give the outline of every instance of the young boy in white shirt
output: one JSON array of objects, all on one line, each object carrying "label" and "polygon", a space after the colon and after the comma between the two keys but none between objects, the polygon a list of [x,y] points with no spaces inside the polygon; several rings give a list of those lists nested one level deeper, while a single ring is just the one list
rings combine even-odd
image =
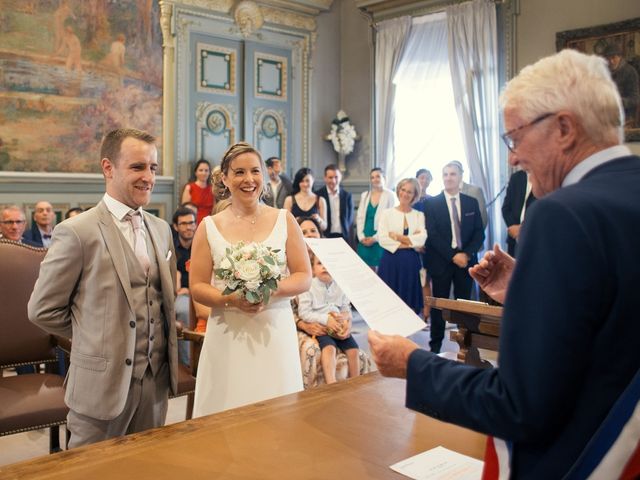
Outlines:
[{"label": "young boy in white shirt", "polygon": [[303,321],[310,323],[315,322],[325,326],[328,335],[321,335],[317,337],[321,352],[321,363],[326,384],[336,383],[336,349],[338,348],[346,354],[348,362],[348,376],[353,377],[359,375],[359,352],[357,343],[350,334],[350,330],[352,318],[349,300],[335,282],[317,257],[311,254],[311,261],[313,277],[309,291],[303,293],[298,296],[298,317]]}]

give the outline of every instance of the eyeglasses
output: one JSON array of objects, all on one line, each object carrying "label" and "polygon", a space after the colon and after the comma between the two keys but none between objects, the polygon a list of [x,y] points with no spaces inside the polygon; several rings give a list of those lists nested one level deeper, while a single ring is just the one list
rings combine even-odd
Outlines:
[{"label": "eyeglasses", "polygon": [[544,120],[556,114],[554,113],[546,113],[525,124],[508,131],[500,136],[501,137],[508,149],[514,154],[516,149],[517,144],[513,136],[514,133],[522,130],[528,127],[535,125]]},{"label": "eyeglasses", "polygon": [[6,220],[4,221],[0,221],[1,224],[6,225],[21,225],[26,223],[26,220]]},{"label": "eyeglasses", "polygon": [[187,222],[179,222],[178,225],[179,227],[188,226],[193,226],[197,223],[194,221],[191,221]]}]

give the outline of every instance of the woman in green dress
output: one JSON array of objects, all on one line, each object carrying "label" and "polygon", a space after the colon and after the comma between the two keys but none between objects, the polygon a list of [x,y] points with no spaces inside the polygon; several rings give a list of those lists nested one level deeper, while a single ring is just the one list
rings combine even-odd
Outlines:
[{"label": "woman in green dress", "polygon": [[360,200],[356,218],[357,232],[358,239],[357,252],[364,261],[375,270],[379,264],[383,249],[379,246],[377,236],[378,223],[380,216],[380,212],[385,209],[394,207],[396,203],[396,197],[393,192],[385,187],[385,183],[384,174],[381,168],[377,167],[371,170],[370,175],[370,190],[362,193]]}]

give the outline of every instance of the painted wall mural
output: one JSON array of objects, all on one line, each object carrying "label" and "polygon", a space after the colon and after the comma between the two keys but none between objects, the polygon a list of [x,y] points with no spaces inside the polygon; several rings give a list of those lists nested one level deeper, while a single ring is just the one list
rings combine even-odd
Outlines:
[{"label": "painted wall mural", "polygon": [[103,135],[114,128],[133,127],[145,130],[157,136],[160,150],[162,121],[162,38],[159,23],[159,8],[156,0],[2,0],[0,12],[0,171],[41,172],[98,173],[100,169],[98,159],[100,142]]}]

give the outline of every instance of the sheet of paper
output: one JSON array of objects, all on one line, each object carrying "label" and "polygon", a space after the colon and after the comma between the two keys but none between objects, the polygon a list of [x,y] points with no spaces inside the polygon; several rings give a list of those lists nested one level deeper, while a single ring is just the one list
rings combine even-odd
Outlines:
[{"label": "sheet of paper", "polygon": [[358,311],[370,328],[374,329],[384,334],[397,334],[406,337],[424,328],[425,324],[378,276],[357,254],[342,238],[326,239],[305,238],[306,242],[328,271]]},{"label": "sheet of paper", "polygon": [[452,451],[440,446],[435,448],[414,456],[390,466],[391,469],[403,475],[416,480],[478,480],[482,477],[483,461]]}]

